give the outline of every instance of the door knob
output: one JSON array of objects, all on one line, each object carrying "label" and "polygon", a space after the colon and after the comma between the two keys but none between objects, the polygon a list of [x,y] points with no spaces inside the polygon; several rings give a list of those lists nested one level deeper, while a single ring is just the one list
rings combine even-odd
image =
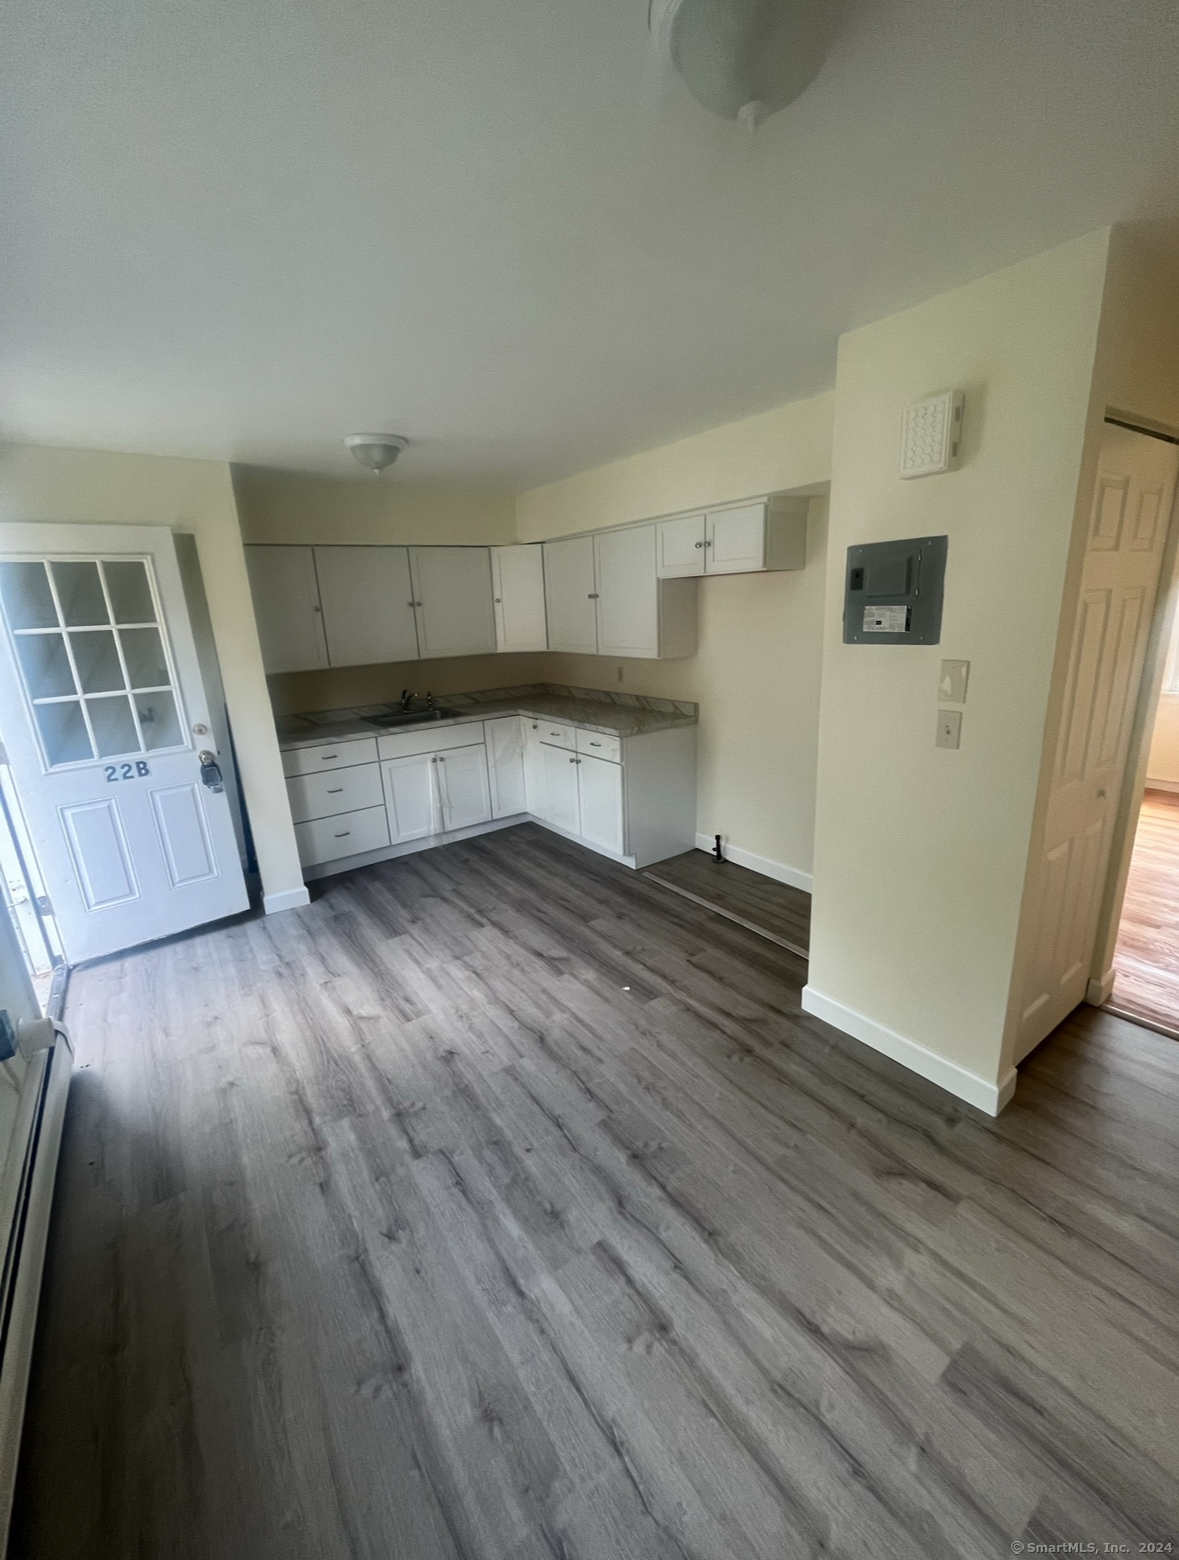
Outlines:
[{"label": "door knob", "polygon": [[200,772],[201,782],[211,791],[215,793],[222,793],[224,789],[223,778],[214,752],[207,750],[199,752]]}]

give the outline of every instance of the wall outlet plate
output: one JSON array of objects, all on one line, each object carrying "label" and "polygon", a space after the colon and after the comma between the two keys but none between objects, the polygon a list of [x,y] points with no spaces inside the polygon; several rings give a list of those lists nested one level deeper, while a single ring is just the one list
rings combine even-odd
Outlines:
[{"label": "wall outlet plate", "polygon": [[960,747],[962,716],[961,710],[938,710],[935,746],[939,748],[956,750]]},{"label": "wall outlet plate", "polygon": [[954,660],[942,659],[938,690],[938,699],[940,703],[951,704],[964,704],[966,700],[970,663],[966,660]]}]

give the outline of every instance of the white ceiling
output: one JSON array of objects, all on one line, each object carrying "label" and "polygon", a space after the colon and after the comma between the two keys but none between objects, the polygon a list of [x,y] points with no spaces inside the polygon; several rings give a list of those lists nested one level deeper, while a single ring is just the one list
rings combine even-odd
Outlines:
[{"label": "white ceiling", "polygon": [[837,333],[1110,220],[1179,214],[1179,9],[1174,0],[851,0],[838,43],[814,86],[755,135],[709,116],[650,59],[643,0],[19,0],[7,7],[1,81],[0,438],[200,455],[296,469],[360,474],[339,442],[349,431],[401,430],[415,441],[396,474],[529,485],[820,390],[832,383]]}]

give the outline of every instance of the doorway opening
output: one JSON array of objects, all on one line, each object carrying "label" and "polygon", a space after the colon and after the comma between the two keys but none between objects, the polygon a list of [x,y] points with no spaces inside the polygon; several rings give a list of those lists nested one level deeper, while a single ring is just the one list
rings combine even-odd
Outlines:
[{"label": "doorway opening", "polygon": [[0,894],[41,1011],[47,1012],[51,990],[60,970],[64,974],[65,960],[51,904],[30,837],[5,752],[0,743]]},{"label": "doorway opening", "polygon": [[1161,652],[1164,665],[1160,694],[1148,738],[1145,785],[1138,812],[1113,961],[1114,983],[1109,1009],[1179,1038],[1179,623],[1177,619]]}]

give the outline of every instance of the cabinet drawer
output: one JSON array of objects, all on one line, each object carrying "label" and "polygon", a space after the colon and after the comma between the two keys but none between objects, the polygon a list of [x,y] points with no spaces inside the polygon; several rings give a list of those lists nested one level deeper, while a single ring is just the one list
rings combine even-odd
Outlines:
[{"label": "cabinet drawer", "polygon": [[282,753],[284,775],[289,777],[316,773],[331,769],[377,761],[377,739],[365,737],[348,739],[340,742],[287,750]]},{"label": "cabinet drawer", "polygon": [[383,805],[326,818],[322,818],[297,824],[295,830],[300,860],[305,867],[377,849],[390,843],[386,811]]},{"label": "cabinet drawer", "polygon": [[383,805],[383,797],[379,765],[371,763],[318,774],[291,777],[286,782],[294,822],[299,823],[343,813]]},{"label": "cabinet drawer", "polygon": [[480,744],[484,741],[483,722],[471,721],[452,727],[428,725],[413,730],[382,735],[377,743],[381,760],[412,756],[417,754],[441,752],[458,747]]},{"label": "cabinet drawer", "polygon": [[576,747],[576,736],[574,728],[560,723],[542,720],[536,723],[537,735],[542,743],[567,749],[573,751]]},{"label": "cabinet drawer", "polygon": [[576,733],[576,749],[578,753],[607,760],[614,763],[621,763],[621,739],[618,735],[577,728]]}]

